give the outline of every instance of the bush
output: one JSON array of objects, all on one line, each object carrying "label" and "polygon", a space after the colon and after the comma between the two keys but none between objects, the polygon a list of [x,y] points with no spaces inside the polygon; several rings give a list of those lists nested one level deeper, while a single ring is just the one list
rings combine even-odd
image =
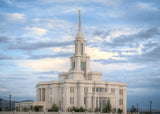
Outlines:
[{"label": "bush", "polygon": [[33,111],[33,106],[30,106],[30,110]]},{"label": "bush", "polygon": [[118,113],[120,114],[124,111],[122,109],[118,108]]},{"label": "bush", "polygon": [[27,106],[26,108],[25,106],[23,109],[24,112],[27,112],[28,110]]},{"label": "bush", "polygon": [[106,104],[103,109],[103,113],[110,113],[112,109],[109,99],[107,102],[107,106]]},{"label": "bush", "polygon": [[51,108],[52,109],[47,110],[50,112],[58,112],[59,108],[56,104],[53,104]]},{"label": "bush", "polygon": [[95,112],[99,112],[100,110],[100,108],[95,108]]},{"label": "bush", "polygon": [[114,113],[116,113],[116,108],[113,108],[112,111]]},{"label": "bush", "polygon": [[40,107],[38,106],[34,106],[34,111],[37,112],[38,112]]},{"label": "bush", "polygon": [[131,113],[132,113],[137,111],[135,107],[133,106],[132,105]]},{"label": "bush", "polygon": [[68,107],[67,110],[69,112],[73,112],[71,111],[78,112],[85,112],[85,109],[81,106],[80,108],[76,107],[73,106],[72,108]]}]

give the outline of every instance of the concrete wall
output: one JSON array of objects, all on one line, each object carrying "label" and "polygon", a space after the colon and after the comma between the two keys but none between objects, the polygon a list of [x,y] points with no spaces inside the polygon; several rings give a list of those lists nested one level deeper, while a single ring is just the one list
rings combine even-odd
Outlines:
[{"label": "concrete wall", "polygon": [[[0,114],[119,114],[117,113],[104,113],[96,112],[98,113],[90,112],[0,112]],[[137,114],[137,113],[136,112],[136,114]]]}]

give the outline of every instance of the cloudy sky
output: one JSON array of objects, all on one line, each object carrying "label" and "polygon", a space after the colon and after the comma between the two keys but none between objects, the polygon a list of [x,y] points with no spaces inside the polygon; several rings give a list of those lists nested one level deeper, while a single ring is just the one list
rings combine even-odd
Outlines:
[{"label": "cloudy sky", "polygon": [[140,108],[149,108],[149,101],[152,100],[154,109],[160,108],[160,103],[158,99],[160,99],[160,1],[156,0],[87,0],[89,1],[83,0],[0,0],[0,97],[8,99],[8,95],[12,93],[12,98],[16,100],[35,99],[36,95],[35,86],[38,81],[57,80],[60,72],[69,71],[69,58],[74,52],[74,42],[78,29],[78,10],[82,10],[82,28],[83,34],[86,40],[86,49],[91,58],[91,67],[93,71],[101,71],[103,74],[103,80],[107,81],[124,82],[128,84],[127,96],[128,100],[127,102],[129,107],[138,103]]}]

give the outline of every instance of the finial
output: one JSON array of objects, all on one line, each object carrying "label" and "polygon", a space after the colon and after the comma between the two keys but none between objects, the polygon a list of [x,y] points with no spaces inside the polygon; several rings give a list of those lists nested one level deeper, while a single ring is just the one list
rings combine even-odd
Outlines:
[{"label": "finial", "polygon": [[80,15],[81,11],[81,10],[78,10]]},{"label": "finial", "polygon": [[77,10],[79,11],[79,31],[81,31],[81,10]]}]

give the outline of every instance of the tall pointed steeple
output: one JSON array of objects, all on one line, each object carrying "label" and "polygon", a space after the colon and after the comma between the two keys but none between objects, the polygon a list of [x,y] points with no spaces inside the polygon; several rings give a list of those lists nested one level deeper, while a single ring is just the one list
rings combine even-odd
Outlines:
[{"label": "tall pointed steeple", "polygon": [[80,39],[84,40],[83,35],[81,31],[81,11],[79,10],[78,9],[79,13],[79,29],[76,39]]},{"label": "tall pointed steeple", "polygon": [[79,13],[79,31],[81,31],[81,11],[79,10],[78,9]]}]

